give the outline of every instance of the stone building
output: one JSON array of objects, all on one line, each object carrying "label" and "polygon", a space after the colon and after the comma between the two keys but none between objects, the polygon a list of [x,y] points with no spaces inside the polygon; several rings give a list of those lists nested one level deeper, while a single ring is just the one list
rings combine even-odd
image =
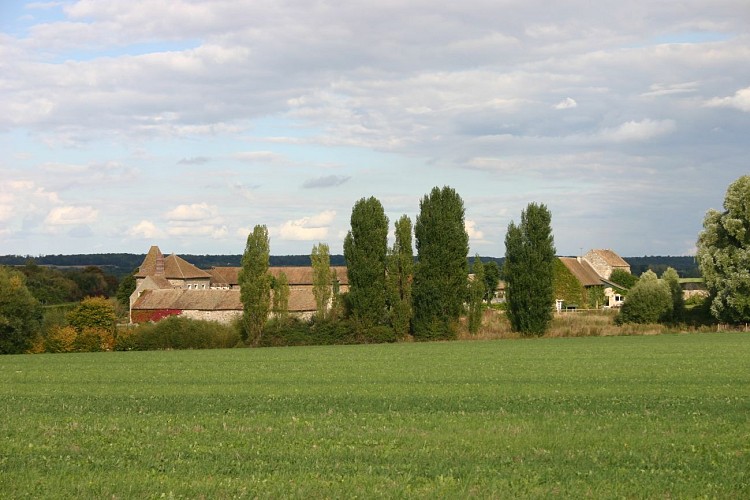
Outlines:
[{"label": "stone building", "polygon": [[[243,307],[241,302],[238,278],[240,267],[215,267],[205,272],[176,255],[164,257],[158,246],[152,246],[136,274],[136,288],[130,298],[130,323],[139,323],[159,320],[171,315],[179,315],[196,319],[212,320],[227,323],[242,315]],[[270,267],[269,274],[277,278],[282,272],[286,274],[289,285],[289,313],[302,318],[310,318],[317,311],[313,292],[312,267]],[[346,267],[332,266],[341,293],[348,290]]]}]

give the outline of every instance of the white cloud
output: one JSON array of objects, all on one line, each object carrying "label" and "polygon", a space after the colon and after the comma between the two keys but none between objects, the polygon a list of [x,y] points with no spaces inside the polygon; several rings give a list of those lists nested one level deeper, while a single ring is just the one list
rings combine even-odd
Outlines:
[{"label": "white cloud", "polygon": [[641,94],[644,97],[655,97],[679,94],[692,93],[697,91],[698,82],[684,82],[686,83],[666,84],[662,83],[652,84],[649,91]]},{"label": "white cloud", "polygon": [[[0,179],[0,231],[15,237],[7,251],[63,251],[65,235],[44,241],[34,238],[52,208],[90,206],[102,211],[92,229],[107,252],[114,233],[153,234],[145,220],[186,245],[202,239],[208,252],[239,250],[212,244],[249,214],[293,239],[330,239],[333,248],[346,232],[330,216],[300,217],[326,208],[347,214],[353,197],[374,195],[384,200],[410,200],[388,208],[390,216],[415,213],[427,180],[459,187],[466,200],[492,199],[478,220],[487,241],[502,241],[503,208],[517,214],[530,199],[546,201],[563,192],[576,199],[575,213],[562,201],[556,214],[571,216],[567,228],[595,232],[589,213],[603,217],[601,201],[576,195],[611,190],[612,172],[648,173],[649,183],[674,185],[699,213],[678,217],[688,233],[672,240],[679,243],[698,231],[703,210],[716,204],[730,179],[746,172],[748,113],[750,109],[746,61],[750,60],[746,5],[742,1],[670,3],[600,2],[580,8],[537,0],[511,2],[512,17],[486,0],[467,0],[458,4],[419,2],[320,2],[232,0],[166,2],[78,0],[47,3],[55,12],[28,11],[23,21],[8,19],[10,28],[0,35]],[[646,246],[655,227],[643,227],[643,237],[617,232],[602,223],[604,234]],[[632,209],[618,213],[618,227],[628,227],[624,220],[642,214]],[[332,188],[324,199],[312,188],[344,183],[347,189]],[[296,252],[306,244],[280,243],[282,251]],[[15,190],[8,180],[23,178],[31,184]],[[78,242],[65,249],[84,251]],[[163,200],[155,217],[154,200]]]},{"label": "white cloud", "polygon": [[166,218],[172,221],[182,221],[186,222],[195,221],[203,221],[208,219],[212,219],[218,216],[218,207],[214,205],[210,205],[205,202],[187,205],[187,204],[179,205],[172,210],[166,213]]},{"label": "white cloud", "polygon": [[554,108],[558,110],[577,108],[577,102],[573,99],[569,97],[567,97],[555,105]]},{"label": "white cloud", "polygon": [[126,231],[127,235],[133,238],[144,239],[153,239],[161,236],[161,232],[153,222],[147,220],[143,220]]},{"label": "white cloud", "polygon": [[285,157],[283,155],[275,153],[271,151],[249,151],[245,152],[234,153],[233,158],[244,162],[253,163],[282,163],[286,161]]},{"label": "white cloud", "polygon": [[46,188],[39,186],[33,181],[25,180],[10,180],[0,184],[0,204],[12,207],[12,211],[6,211],[0,212],[0,220],[11,216],[20,217],[42,211],[46,212],[50,205],[60,204],[59,195],[55,192],[47,191]]},{"label": "white cloud", "polygon": [[651,139],[671,133],[676,129],[676,124],[674,120],[657,120],[645,119],[641,121],[630,121],[612,129],[606,129],[601,133],[601,137],[607,140],[618,142],[630,142],[647,141]]},{"label": "white cloud", "polygon": [[734,108],[746,112],[750,112],[750,86],[737,91],[732,97],[716,97],[706,102],[706,106],[711,107],[723,107]]},{"label": "white cloud", "polygon": [[48,214],[45,220],[45,224],[52,226],[88,224],[95,222],[99,216],[99,211],[90,206],[63,206],[53,208]]},{"label": "white cloud", "polygon": [[465,228],[468,235],[471,240],[480,241],[484,239],[484,233],[476,227],[476,222],[472,220],[465,220]]},{"label": "white cloud", "polygon": [[275,230],[274,232],[279,235],[281,239],[288,240],[304,241],[321,240],[325,239],[328,235],[329,227],[335,218],[336,212],[332,210],[327,210],[310,217],[304,217],[300,219],[287,221]]},{"label": "white cloud", "polygon": [[166,233],[171,236],[185,238],[203,238],[224,239],[228,234],[228,229],[225,225],[218,226],[210,224],[197,224],[193,225],[169,226]]}]

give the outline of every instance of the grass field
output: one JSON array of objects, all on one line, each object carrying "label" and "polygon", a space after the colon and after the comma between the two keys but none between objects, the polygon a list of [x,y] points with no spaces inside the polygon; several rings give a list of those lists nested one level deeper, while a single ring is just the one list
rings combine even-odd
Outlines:
[{"label": "grass field", "polygon": [[0,356],[3,383],[0,387],[0,495],[4,498],[47,498],[420,497],[696,497],[750,498],[750,333],[706,334],[491,341],[356,346]]}]

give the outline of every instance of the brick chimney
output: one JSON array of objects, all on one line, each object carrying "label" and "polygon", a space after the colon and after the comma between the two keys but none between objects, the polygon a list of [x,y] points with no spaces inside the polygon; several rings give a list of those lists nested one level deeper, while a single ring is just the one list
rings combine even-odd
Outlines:
[{"label": "brick chimney", "polygon": [[159,252],[156,257],[155,270],[155,275],[158,276],[163,276],[164,274],[164,258],[163,253]]}]

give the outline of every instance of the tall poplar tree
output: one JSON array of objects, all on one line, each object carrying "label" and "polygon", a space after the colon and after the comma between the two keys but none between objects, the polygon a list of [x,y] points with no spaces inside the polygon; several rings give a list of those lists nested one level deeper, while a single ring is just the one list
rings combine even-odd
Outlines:
[{"label": "tall poplar tree", "polygon": [[348,299],[352,316],[357,324],[364,329],[383,323],[386,315],[386,270],[388,219],[379,200],[374,197],[359,199],[353,207],[351,217],[351,228],[344,241],[344,256],[346,261],[349,284]]},{"label": "tall poplar tree", "polygon": [[551,214],[544,204],[530,203],[521,215],[521,222],[517,226],[513,221],[509,224],[505,241],[506,251],[504,269],[504,277],[506,284],[508,309],[507,313],[513,330],[529,336],[533,335],[540,336],[545,333],[552,319],[552,309],[554,302],[554,286],[553,282],[555,249],[551,226]]},{"label": "tall poplar tree", "polygon": [[415,269],[413,288],[413,322],[414,336],[420,340],[456,338],[457,327],[466,297],[466,287],[468,271],[467,256],[469,249],[469,240],[464,221],[465,213],[463,201],[454,189],[446,186],[441,189],[436,187],[420,201],[420,212],[415,223],[415,233],[418,262]]},{"label": "tall poplar tree", "polygon": [[274,280],[273,287],[273,310],[279,320],[284,321],[288,320],[290,289],[287,275],[283,272],[280,272],[278,277]]},{"label": "tall poplar tree", "polygon": [[316,319],[321,320],[325,318],[332,296],[332,284],[330,262],[329,246],[324,243],[319,243],[312,248],[311,259],[313,274],[313,293],[316,304]]},{"label": "tall poplar tree", "polygon": [[271,279],[268,273],[269,263],[270,246],[267,228],[265,225],[256,225],[253,231],[248,237],[242,259],[242,266],[238,278],[240,289],[240,295],[243,306],[243,324],[244,328],[243,339],[257,345],[260,340],[264,326],[269,316]]},{"label": "tall poplar tree", "polygon": [[388,295],[391,317],[391,323],[398,337],[404,337],[409,334],[412,315],[412,285],[414,265],[412,238],[412,223],[408,216],[404,215],[395,223],[395,242],[389,253],[387,275]]},{"label": "tall poplar tree", "polygon": [[483,314],[485,307],[484,299],[486,290],[485,271],[484,266],[477,253],[475,257],[472,268],[473,278],[469,283],[468,318],[468,329],[470,334],[475,335],[479,330],[481,326]]}]

